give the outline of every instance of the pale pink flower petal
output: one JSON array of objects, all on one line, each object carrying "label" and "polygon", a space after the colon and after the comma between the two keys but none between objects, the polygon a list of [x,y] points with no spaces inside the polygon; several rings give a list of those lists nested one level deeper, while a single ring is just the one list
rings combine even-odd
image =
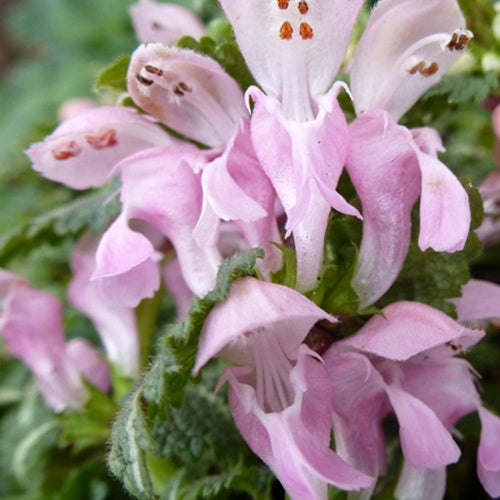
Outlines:
[{"label": "pale pink flower petal", "polygon": [[[73,277],[68,290],[68,298],[71,304],[89,317],[95,326],[105,348],[107,357],[124,376],[135,377],[139,374],[139,348],[138,333],[133,309],[120,306],[104,298],[100,286],[99,280],[91,281],[90,279],[95,267],[97,239],[88,232],[78,241],[73,253],[71,261]],[[128,286],[133,282],[129,280]]]},{"label": "pale pink flower petal", "polygon": [[395,385],[389,384],[385,388],[399,423],[399,432],[402,449],[406,460],[416,467],[425,468],[439,468],[458,461],[460,454],[460,450],[445,427],[434,412],[420,400]]},{"label": "pale pink flower petal", "polygon": [[[293,499],[327,499],[326,483],[330,483],[349,490],[362,488],[371,484],[372,479],[358,471],[345,462],[329,448],[330,420],[332,400],[331,395],[324,387],[328,387],[328,374],[323,364],[312,357],[310,351],[303,345],[298,351],[296,364],[289,373],[288,388],[288,404],[267,407],[268,399],[262,400],[260,391],[265,390],[259,384],[255,387],[246,375],[249,369],[235,368],[227,368],[225,377],[230,383],[230,404],[237,426],[253,451],[268,464]],[[274,360],[264,358],[263,363],[273,362],[280,357],[274,358],[277,352],[267,352]]]},{"label": "pale pink flower petal", "polygon": [[448,168],[437,159],[437,151],[443,150],[441,141],[436,131],[427,127],[411,131],[397,124],[385,110],[375,110],[359,116],[350,126],[351,143],[346,162],[346,168],[361,200],[364,218],[363,235],[358,264],[353,281],[353,286],[360,298],[360,307],[365,307],[376,301],[391,285],[399,274],[407,254],[411,235],[411,208],[420,193],[420,222],[419,245],[422,250],[432,247],[436,251],[454,252],[463,248],[468,235],[470,223],[470,211],[468,198],[464,188]]},{"label": "pale pink flower petal", "polygon": [[265,276],[269,277],[269,272],[278,270],[282,264],[281,251],[270,242],[281,243],[281,239],[274,210],[276,195],[274,189],[257,158],[250,137],[250,125],[248,120],[241,120],[231,141],[226,148],[224,153],[205,167],[202,176],[202,183],[204,195],[211,206],[220,218],[227,221],[234,220],[244,236],[249,247],[259,247],[265,250],[265,258],[257,263]]},{"label": "pale pink flower petal", "polygon": [[361,470],[375,477],[386,472],[386,444],[381,425],[383,419],[390,410],[389,401],[385,393],[385,387],[382,377],[375,369],[366,356],[355,352],[339,352],[332,347],[323,356],[330,375],[334,405],[333,424],[336,451],[344,459]]},{"label": "pale pink flower petal", "polygon": [[347,125],[336,99],[339,87],[335,85],[325,97],[321,99],[319,112],[314,120],[303,122],[290,121],[285,117],[280,102],[274,98],[265,95],[253,86],[247,93],[255,103],[251,124],[252,138],[256,153],[266,174],[269,178],[287,214],[286,236],[293,232],[294,240],[297,253],[297,287],[302,290],[306,290],[314,286],[319,273],[323,252],[324,238],[330,207],[347,214],[359,216],[359,212],[344,199],[336,190],[338,180],[341,174],[348,146],[348,132]]},{"label": "pale pink flower petal", "polygon": [[198,39],[204,34],[205,28],[199,19],[190,11],[183,6],[172,3],[160,3],[149,0],[140,0],[139,2],[131,6],[129,10],[136,36],[139,41],[144,43],[151,42],[161,42],[168,45],[175,44],[180,37],[188,35]]},{"label": "pale pink flower petal", "polygon": [[500,496],[500,418],[483,408],[479,408],[479,415],[481,420],[482,428],[478,451],[477,464],[477,474],[483,486],[490,496],[496,498]]},{"label": "pale pink flower petal", "polygon": [[401,474],[398,481],[394,495],[397,500],[440,500],[444,497],[446,486],[446,467],[434,468],[419,468],[414,466],[405,459]]},{"label": "pale pink flower petal", "polygon": [[424,2],[417,0],[381,0],[373,10],[367,26],[357,47],[351,73],[351,86],[357,114],[377,109],[386,109],[396,121],[408,110],[427,89],[437,82],[448,69],[462,54],[473,34],[465,29],[465,21],[456,0],[431,0]]},{"label": "pale pink flower petal", "polygon": [[433,410],[447,429],[451,429],[462,417],[476,410],[480,402],[478,393],[474,383],[473,369],[469,363],[463,359],[446,356],[432,359],[425,359],[425,353],[423,357],[409,361],[400,365],[404,378],[402,384],[405,390],[420,400]]},{"label": "pale pink flower petal", "polygon": [[427,305],[415,302],[397,302],[382,309],[383,315],[374,316],[353,336],[346,339],[342,343],[385,358],[397,361],[404,361],[423,352],[442,346],[447,346],[450,354],[458,352],[477,342],[485,333],[466,328],[458,323],[442,312]]},{"label": "pale pink flower petal", "polygon": [[244,102],[243,94],[238,85],[222,68],[215,60],[189,50],[166,46],[159,43],[142,45],[133,53],[127,74],[128,90],[132,98],[138,106],[177,132],[208,146],[223,148],[230,139],[239,119],[248,115]]},{"label": "pale pink flower petal", "polygon": [[70,361],[82,375],[94,385],[104,392],[108,392],[111,387],[111,380],[109,366],[104,362],[102,353],[88,341],[82,338],[75,338],[66,343],[66,352]]},{"label": "pale pink flower petal", "polygon": [[350,148],[346,163],[346,168],[360,198],[364,220],[362,241],[358,258],[358,264],[352,284],[360,299],[360,307],[365,307],[373,303],[384,294],[397,277],[402,268],[409,247],[411,235],[411,209],[419,195],[420,175],[417,159],[410,145],[411,135],[407,129],[396,124],[386,112],[379,110],[360,115],[350,126]]},{"label": "pale pink flower petal", "polygon": [[205,323],[200,337],[198,351],[194,371],[197,372],[208,360],[216,355],[227,358],[234,362],[244,364],[252,361],[253,356],[249,344],[249,337],[244,333],[255,330],[264,325],[273,331],[267,335],[274,335],[285,353],[289,355],[295,351],[302,342],[313,324],[321,318],[336,322],[335,318],[329,315],[300,293],[287,287],[250,278],[245,278],[238,281],[232,286],[229,297],[214,308]]},{"label": "pale pink flower petal", "polygon": [[242,366],[226,368],[220,383],[230,381],[230,404],[237,426],[252,450],[268,464],[293,499],[327,499],[326,483],[331,483],[346,489],[359,489],[372,484],[372,478],[358,471],[344,461],[329,448],[332,405],[332,395],[328,389],[329,375],[319,356],[302,343],[314,323],[321,318],[336,320],[299,293],[286,287],[250,278],[245,278],[234,283],[226,300],[216,305],[208,317],[201,333],[198,353],[194,369],[195,374],[212,356],[220,356]]},{"label": "pale pink flower petal", "polygon": [[77,369],[73,364],[67,354],[62,323],[62,307],[60,301],[50,293],[34,289],[24,280],[10,273],[2,271],[0,274],[2,311],[0,318],[0,328],[9,351],[27,364],[35,376],[46,403],[58,412],[68,408],[80,409],[87,399],[88,395],[82,383]]},{"label": "pale pink flower petal", "polygon": [[115,300],[117,304],[126,307],[135,307],[143,298],[151,298],[160,287],[160,275],[154,247],[148,238],[141,233],[130,229],[126,214],[122,213],[113,223],[103,235],[96,251],[96,265],[90,279],[100,283],[103,298],[108,297],[107,302]]},{"label": "pale pink flower petal", "polygon": [[[227,221],[232,220],[255,221],[268,215],[267,211],[252,195],[256,196],[260,190],[266,190],[273,193],[273,189],[259,164],[250,141],[249,128],[241,122],[223,154],[215,159],[204,168],[202,176],[203,191],[213,209],[221,219]],[[251,189],[252,193],[247,195],[251,184],[256,184],[255,188]]]},{"label": "pale pink flower petal", "polygon": [[129,223],[135,219],[150,225],[170,240],[176,251],[184,278],[192,291],[197,295],[204,295],[213,288],[220,259],[220,255],[216,247],[218,224],[216,219],[212,227],[207,229],[205,240],[201,241],[193,236],[193,231],[200,216],[202,203],[201,170],[213,157],[213,152],[200,150],[186,143],[182,148],[154,148],[131,156],[118,165],[122,175],[122,184],[121,199],[123,204],[122,213],[104,236],[97,252],[97,265],[92,279],[121,274],[155,256],[155,250],[148,237],[130,228]]},{"label": "pale pink flower petal", "polygon": [[234,29],[238,44],[252,73],[267,94],[282,101],[288,118],[303,121],[302,118],[310,119],[314,113],[314,100],[326,93],[340,66],[349,43],[353,26],[362,5],[362,0],[342,0],[333,2],[329,0],[291,2],[258,0],[251,2],[244,0],[221,0],[221,5]]},{"label": "pale pink flower petal", "polygon": [[431,248],[437,251],[455,252],[463,249],[468,235],[471,219],[468,196],[465,190],[453,173],[442,163],[438,160],[436,154],[427,154],[417,150],[417,155],[422,178],[420,209],[420,220],[419,247],[423,250]]},{"label": "pale pink flower petal", "polygon": [[151,117],[138,114],[134,109],[117,106],[101,106],[78,114],[63,122],[42,142],[34,144],[25,152],[33,162],[33,168],[49,179],[65,184],[75,189],[84,189],[100,186],[108,181],[112,168],[122,159],[138,151],[154,146],[179,144],[178,140],[169,135],[156,125]]},{"label": "pale pink flower petal", "polygon": [[500,318],[500,285],[486,281],[474,279],[462,286],[462,297],[454,298],[449,300],[454,303],[457,309],[458,320],[464,322],[472,322],[490,320],[496,320]]}]

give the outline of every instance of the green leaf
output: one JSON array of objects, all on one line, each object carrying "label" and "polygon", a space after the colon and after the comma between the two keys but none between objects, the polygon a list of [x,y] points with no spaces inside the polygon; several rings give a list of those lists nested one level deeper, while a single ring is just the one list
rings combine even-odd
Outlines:
[{"label": "green leaf", "polygon": [[423,96],[424,101],[434,96],[447,95],[447,99],[448,103],[453,104],[468,102],[482,103],[490,94],[498,89],[499,83],[498,76],[492,72],[488,72],[483,74],[475,74],[471,75],[462,73],[458,74],[446,75]]},{"label": "green leaf", "polygon": [[[393,285],[377,304],[383,306],[401,300],[411,300],[425,303],[443,311],[451,316],[456,317],[456,307],[445,299],[461,296],[461,287],[470,280],[469,262],[480,254],[482,246],[475,232],[471,230],[464,249],[455,253],[437,252],[431,249],[422,252],[418,246],[418,225],[414,215],[412,234],[412,241],[402,271]],[[472,228],[479,223],[482,217],[482,205],[475,189],[470,184],[464,183],[469,195],[473,221]]]},{"label": "green leaf", "polygon": [[29,371],[26,365],[15,359],[5,359],[3,355],[1,358],[0,377],[0,407],[7,406],[19,402],[23,399],[26,384],[30,377]]},{"label": "green leaf", "polygon": [[163,414],[159,415],[155,420],[151,433],[156,447],[157,456],[174,458],[175,462],[192,471],[193,476],[205,472],[206,464],[218,456],[218,465],[224,467],[231,463],[232,457],[228,450],[237,449],[241,444],[241,437],[235,427],[228,407],[223,398],[213,394],[213,388],[208,388],[201,384],[193,386],[188,386],[184,405],[178,409],[168,406]]},{"label": "green leaf", "polygon": [[112,445],[108,458],[108,464],[111,472],[121,480],[127,490],[141,500],[148,500],[154,497],[152,480],[147,467],[146,454],[145,449],[154,448],[146,427],[146,420],[143,409],[143,398],[139,390],[130,394],[112,427],[111,434]]},{"label": "green leaf", "polygon": [[189,36],[184,36],[176,43],[179,47],[192,50],[216,60],[223,67],[225,71],[237,81],[243,91],[244,91],[250,86],[256,83],[248,68],[240,51],[238,46],[234,40],[225,40],[218,42],[207,36],[201,37],[199,41]]},{"label": "green leaf", "polygon": [[95,85],[96,92],[100,92],[104,88],[112,89],[119,92],[127,92],[127,72],[131,57],[129,54],[127,54],[118,58],[101,72],[98,76]]},{"label": "green leaf", "polygon": [[282,253],[283,263],[281,269],[271,274],[273,283],[280,284],[294,289],[296,285],[297,265],[297,260],[295,251],[281,244],[273,243],[276,247],[280,249]]},{"label": "green leaf", "polygon": [[84,383],[89,394],[89,398],[82,409],[76,411],[68,409],[58,415],[62,428],[61,445],[66,446],[70,445],[78,452],[86,448],[97,446],[101,447],[105,444],[109,437],[110,427],[116,413],[117,409],[116,405],[109,396],[84,380]]},{"label": "green leaf", "polygon": [[[6,493],[20,492],[29,493],[36,491],[43,481],[44,472],[43,468],[47,455],[54,449],[57,444],[60,431],[58,422],[50,409],[46,407],[40,396],[35,381],[31,380],[24,387],[22,401],[5,414],[0,422],[0,476],[2,480],[0,484],[0,495],[3,499]],[[9,485],[16,486],[14,490],[9,489]]]},{"label": "green leaf", "polygon": [[189,481],[185,481],[183,474],[179,474],[172,483],[169,483],[161,495],[161,500],[187,500],[210,499],[219,499],[230,498],[227,494],[228,491],[247,493],[253,498],[261,500],[271,499],[267,485],[264,489],[262,485],[269,482],[271,475],[267,468],[255,466],[245,467],[239,464],[227,472],[219,474],[210,475],[197,480]]},{"label": "green leaf", "polygon": [[88,227],[96,232],[102,231],[108,224],[111,217],[117,215],[119,208],[118,198],[114,198],[112,202],[104,204],[110,193],[108,186],[106,189],[84,195],[70,202],[37,217],[28,223],[14,229],[0,238],[0,266],[4,266],[12,258],[27,254],[36,249],[43,243],[49,243],[53,245],[62,243],[68,236],[75,237]]},{"label": "green leaf", "polygon": [[484,207],[482,198],[477,188],[473,184],[469,178],[462,178],[461,181],[466,190],[469,199],[469,203],[471,211],[471,230],[477,229],[481,224],[483,220],[484,214]]},{"label": "green leaf", "polygon": [[89,461],[72,470],[68,475],[64,482],[60,491],[52,497],[55,500],[105,500],[108,498],[109,486],[106,482],[99,478],[99,470],[103,464],[99,461]]},{"label": "green leaf", "polygon": [[358,313],[359,299],[351,285],[352,277],[356,268],[358,249],[361,239],[362,224],[356,217],[350,217],[335,213],[330,220],[325,239],[324,270],[319,282],[317,289],[308,295],[313,301],[332,314],[353,315]]}]

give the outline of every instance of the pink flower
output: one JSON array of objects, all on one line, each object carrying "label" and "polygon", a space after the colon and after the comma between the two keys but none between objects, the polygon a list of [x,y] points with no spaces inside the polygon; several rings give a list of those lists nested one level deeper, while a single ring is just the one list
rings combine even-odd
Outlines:
[{"label": "pink flower", "polygon": [[485,246],[489,245],[493,245],[500,240],[500,172],[496,171],[485,178],[479,187],[479,191],[483,199],[484,217],[480,227],[475,230],[481,241]]},{"label": "pink flower", "polygon": [[180,142],[170,136],[155,124],[155,120],[145,115],[139,115],[134,109],[117,106],[100,106],[77,114],[64,121],[43,142],[32,145],[26,152],[33,163],[33,168],[49,179],[63,183],[74,189],[83,189],[100,186],[109,180],[110,172],[120,160],[138,151],[151,147],[173,145]]},{"label": "pink flower", "polygon": [[497,165],[500,167],[500,104],[497,104],[492,114],[492,121],[495,138],[494,154]]},{"label": "pink flower", "polygon": [[230,385],[229,401],[237,426],[252,450],[268,464],[293,499],[327,499],[327,482],[349,490],[367,487],[373,479],[361,473],[339,458],[330,448],[331,413],[333,406],[327,370],[320,357],[302,343],[315,322],[321,319],[336,320],[293,289],[247,277],[234,284],[226,300],[212,310],[202,330],[194,372],[198,371],[211,357],[220,356],[237,365],[225,368],[221,383],[228,381]]},{"label": "pink flower", "polygon": [[221,67],[215,60],[189,50],[166,46],[160,43],[140,45],[132,55],[127,75],[128,90],[135,103],[148,113],[177,132],[189,138],[211,147],[222,148],[228,143],[240,118],[247,116],[242,93],[238,85]]},{"label": "pink flower", "polygon": [[[96,256],[96,267],[91,279],[106,279],[123,275],[131,294],[128,305],[133,307],[145,296],[150,296],[159,287],[160,277],[156,262],[156,251],[148,234],[150,227],[170,240],[176,251],[183,276],[191,290],[197,295],[203,295],[212,289],[220,259],[217,247],[217,217],[209,231],[195,240],[193,233],[201,213],[203,197],[201,185],[201,167],[213,157],[213,152],[200,150],[186,142],[181,149],[153,148],[129,157],[118,165],[122,178],[121,199],[123,206],[121,215],[116,219],[101,239]],[[135,230],[129,224],[136,219],[144,224]],[[135,271],[132,276],[124,274]]]},{"label": "pink flower", "polygon": [[180,5],[172,3],[160,3],[149,0],[140,0],[139,2],[130,7],[130,14],[136,35],[137,39],[141,42],[160,42],[173,45],[183,36],[188,35],[197,39],[203,35],[205,30],[203,25],[192,12]]},{"label": "pink flower", "polygon": [[[155,44],[138,47],[133,55],[128,73],[128,85],[131,96],[137,104],[180,133],[213,147],[210,152],[198,150],[188,144],[149,152],[130,158],[120,164],[124,178],[122,201],[127,204],[126,197],[133,197],[142,206],[149,204],[143,211],[155,211],[157,216],[134,215],[136,219],[144,220],[170,239],[177,252],[184,279],[194,294],[203,295],[211,289],[220,258],[215,247],[218,238],[219,218],[226,221],[234,220],[250,246],[264,247],[267,256],[261,266],[266,277],[281,266],[280,250],[271,245],[271,241],[280,241],[274,210],[275,193],[257,159],[249,138],[247,116],[242,93],[237,84],[214,60],[191,51]],[[100,246],[98,268],[94,278],[116,276],[146,261],[153,254],[151,245],[146,245],[146,238],[141,238],[128,229],[129,217],[123,215],[106,234],[106,240]],[[173,192],[164,194],[164,201],[155,207],[146,190],[157,181],[140,182],[136,189],[126,179],[134,168],[142,176],[139,163],[146,158],[156,158],[158,165],[153,174],[172,176],[174,166],[168,167],[168,163],[190,164],[194,175],[192,182],[201,183],[201,187],[176,182],[171,178]],[[119,261],[107,262],[117,269],[110,271],[105,263],[105,247],[126,256],[129,263],[122,267]],[[169,209],[177,222],[168,228],[159,219],[171,216],[160,212],[166,208],[165,199],[173,205]],[[174,206],[181,197],[191,201],[191,208],[187,211]],[[144,195],[142,200],[134,193],[140,189]],[[158,178],[157,182],[166,183]]]},{"label": "pink flower", "polygon": [[419,245],[422,250],[432,248],[437,251],[453,252],[462,249],[468,236],[470,221],[470,213],[467,194],[455,176],[438,160],[437,153],[444,150],[437,132],[428,128],[409,131],[396,122],[415,102],[460,56],[472,36],[465,28],[465,21],[455,0],[432,0],[424,4],[417,0],[381,0],[374,9],[355,53],[351,74],[351,88],[358,117],[350,126],[350,146],[346,167],[361,200],[364,220],[363,235],[358,266],[352,283],[360,298],[361,306],[365,307],[377,300],[390,286],[401,270],[410,242],[411,209],[420,194],[420,224]]},{"label": "pink flower", "polygon": [[458,461],[460,451],[449,433],[457,421],[472,411],[478,411],[483,425],[481,441],[478,451],[478,475],[487,491],[495,496],[500,493],[500,453],[485,444],[500,439],[500,419],[483,408],[474,383],[473,369],[465,360],[452,357],[480,340],[483,335],[481,331],[465,328],[441,312],[423,304],[408,302],[399,302],[382,309],[383,316],[372,317],[355,335],[332,346],[324,357],[331,375],[334,397],[334,428],[338,454],[367,473],[376,475],[385,473],[385,446],[381,425],[382,420],[392,409],[398,420],[400,438],[405,464],[396,492],[397,498],[406,498],[411,493],[413,499],[441,498],[444,493],[446,465]]},{"label": "pink flower", "polygon": [[[91,281],[90,279],[95,267],[95,253],[98,239],[90,233],[86,233],[79,240],[74,248],[71,261],[73,273],[73,278],[69,286],[68,293],[69,302],[76,308],[85,314],[94,324],[106,351],[107,358],[118,370],[121,374],[133,378],[139,375],[139,342],[134,310],[126,307],[120,307],[114,300],[110,300],[109,290],[102,290],[100,286],[102,281]],[[117,287],[119,291],[121,287]]]},{"label": "pink flower", "polygon": [[342,61],[362,1],[279,1],[275,2],[232,0],[222,0],[221,4],[234,29],[238,43],[249,67],[265,94],[255,87],[248,88],[247,95],[255,102],[251,122],[252,138],[258,158],[275,189],[288,217],[286,225],[287,236],[293,232],[298,264],[297,287],[305,291],[315,285],[320,268],[325,233],[330,207],[351,215],[360,215],[335,189],[347,155],[348,133],[346,121],[336,99],[340,86],[329,87]]},{"label": "pink flower", "polygon": [[[222,155],[214,159],[203,168],[202,183],[205,206],[195,231],[205,230],[207,212],[214,211],[223,221],[233,221],[244,237],[248,247],[261,247],[265,252],[265,258],[259,263],[259,267],[266,278],[270,277],[270,272],[277,271],[282,265],[281,252],[272,242],[279,243],[281,239],[276,220],[275,209],[276,193],[257,158],[250,138],[249,121],[243,118],[238,124],[231,139]],[[207,222],[210,224],[210,214]]]},{"label": "pink flower", "polygon": [[489,322],[500,322],[500,285],[482,280],[472,279],[462,287],[462,296],[457,298],[449,299],[457,307],[457,320],[465,324],[483,325]]},{"label": "pink flower", "polygon": [[81,380],[81,373],[103,391],[109,390],[110,382],[109,370],[96,349],[82,338],[65,343],[62,321],[62,307],[60,301],[50,293],[32,288],[25,280],[5,271],[0,271],[0,297],[2,308],[0,319],[0,328],[9,351],[28,365],[36,378],[45,401],[57,412],[69,408],[78,409],[82,407],[88,396]]}]

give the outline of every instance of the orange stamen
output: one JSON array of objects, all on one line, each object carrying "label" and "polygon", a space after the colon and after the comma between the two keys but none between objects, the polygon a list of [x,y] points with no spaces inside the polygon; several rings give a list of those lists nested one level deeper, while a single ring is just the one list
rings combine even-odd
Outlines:
[{"label": "orange stamen", "polygon": [[299,33],[303,40],[314,38],[313,37],[313,30],[309,24],[307,23],[301,23],[300,26]]},{"label": "orange stamen", "polygon": [[288,21],[286,21],[281,25],[280,32],[280,38],[285,40],[289,40],[292,38],[293,30],[292,26],[291,25]]}]

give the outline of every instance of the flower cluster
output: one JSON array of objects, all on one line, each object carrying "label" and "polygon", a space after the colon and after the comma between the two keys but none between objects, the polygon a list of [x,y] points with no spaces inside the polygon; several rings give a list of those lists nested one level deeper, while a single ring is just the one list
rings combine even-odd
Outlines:
[{"label": "flower cluster", "polygon": [[[473,279],[453,301],[458,311],[458,321],[427,304],[399,300],[379,310],[373,306],[398,278],[411,244],[413,206],[419,201],[418,248],[451,253],[463,250],[470,231],[471,215],[467,191],[437,155],[444,150],[437,130],[427,127],[409,129],[398,122],[406,111],[458,60],[473,37],[455,0],[379,0],[347,65],[349,84],[335,80],[346,54],[363,0],[219,0],[245,61],[257,84],[245,89],[211,57],[172,45],[183,34],[202,36],[204,25],[181,7],[143,0],[130,11],[141,44],[131,56],[127,74],[127,94],[135,106],[83,104],[67,110],[61,123],[52,134],[26,151],[36,172],[79,191],[116,181],[122,210],[102,235],[84,234],[74,248],[68,300],[94,322],[112,370],[132,379],[140,376],[139,336],[134,309],[145,299],[153,297],[163,283],[175,299],[180,320],[188,314],[190,300],[212,291],[221,262],[236,251],[259,247],[265,252],[256,277],[237,279],[225,300],[214,306],[202,328],[193,372],[194,376],[215,356],[228,361],[218,385],[229,384],[229,403],[236,425],[249,446],[271,469],[292,499],[327,499],[329,486],[372,494],[378,477],[388,472],[383,422],[391,414],[397,421],[404,465],[395,490],[396,498],[439,499],[445,494],[446,466],[458,461],[461,452],[453,438],[455,424],[464,416],[477,410],[482,426],[477,459],[478,478],[490,496],[500,496],[500,419],[482,405],[473,368],[460,354],[481,340],[485,332],[474,328],[500,317],[500,286]],[[57,411],[82,408],[88,395],[81,376],[103,391],[109,390],[109,368],[83,339],[64,343],[59,300],[5,271],[0,277],[2,305],[1,329],[10,351],[31,366],[47,403]],[[323,275],[325,236],[332,213],[362,220],[362,238],[350,285],[359,299],[358,311],[366,311],[355,334],[343,335],[343,311],[325,310],[310,299]],[[338,100],[341,93],[352,99],[355,117],[349,122]],[[295,252],[296,272],[285,266],[289,278],[278,281],[287,253]],[[349,198],[339,185],[344,169],[357,196]]]}]

